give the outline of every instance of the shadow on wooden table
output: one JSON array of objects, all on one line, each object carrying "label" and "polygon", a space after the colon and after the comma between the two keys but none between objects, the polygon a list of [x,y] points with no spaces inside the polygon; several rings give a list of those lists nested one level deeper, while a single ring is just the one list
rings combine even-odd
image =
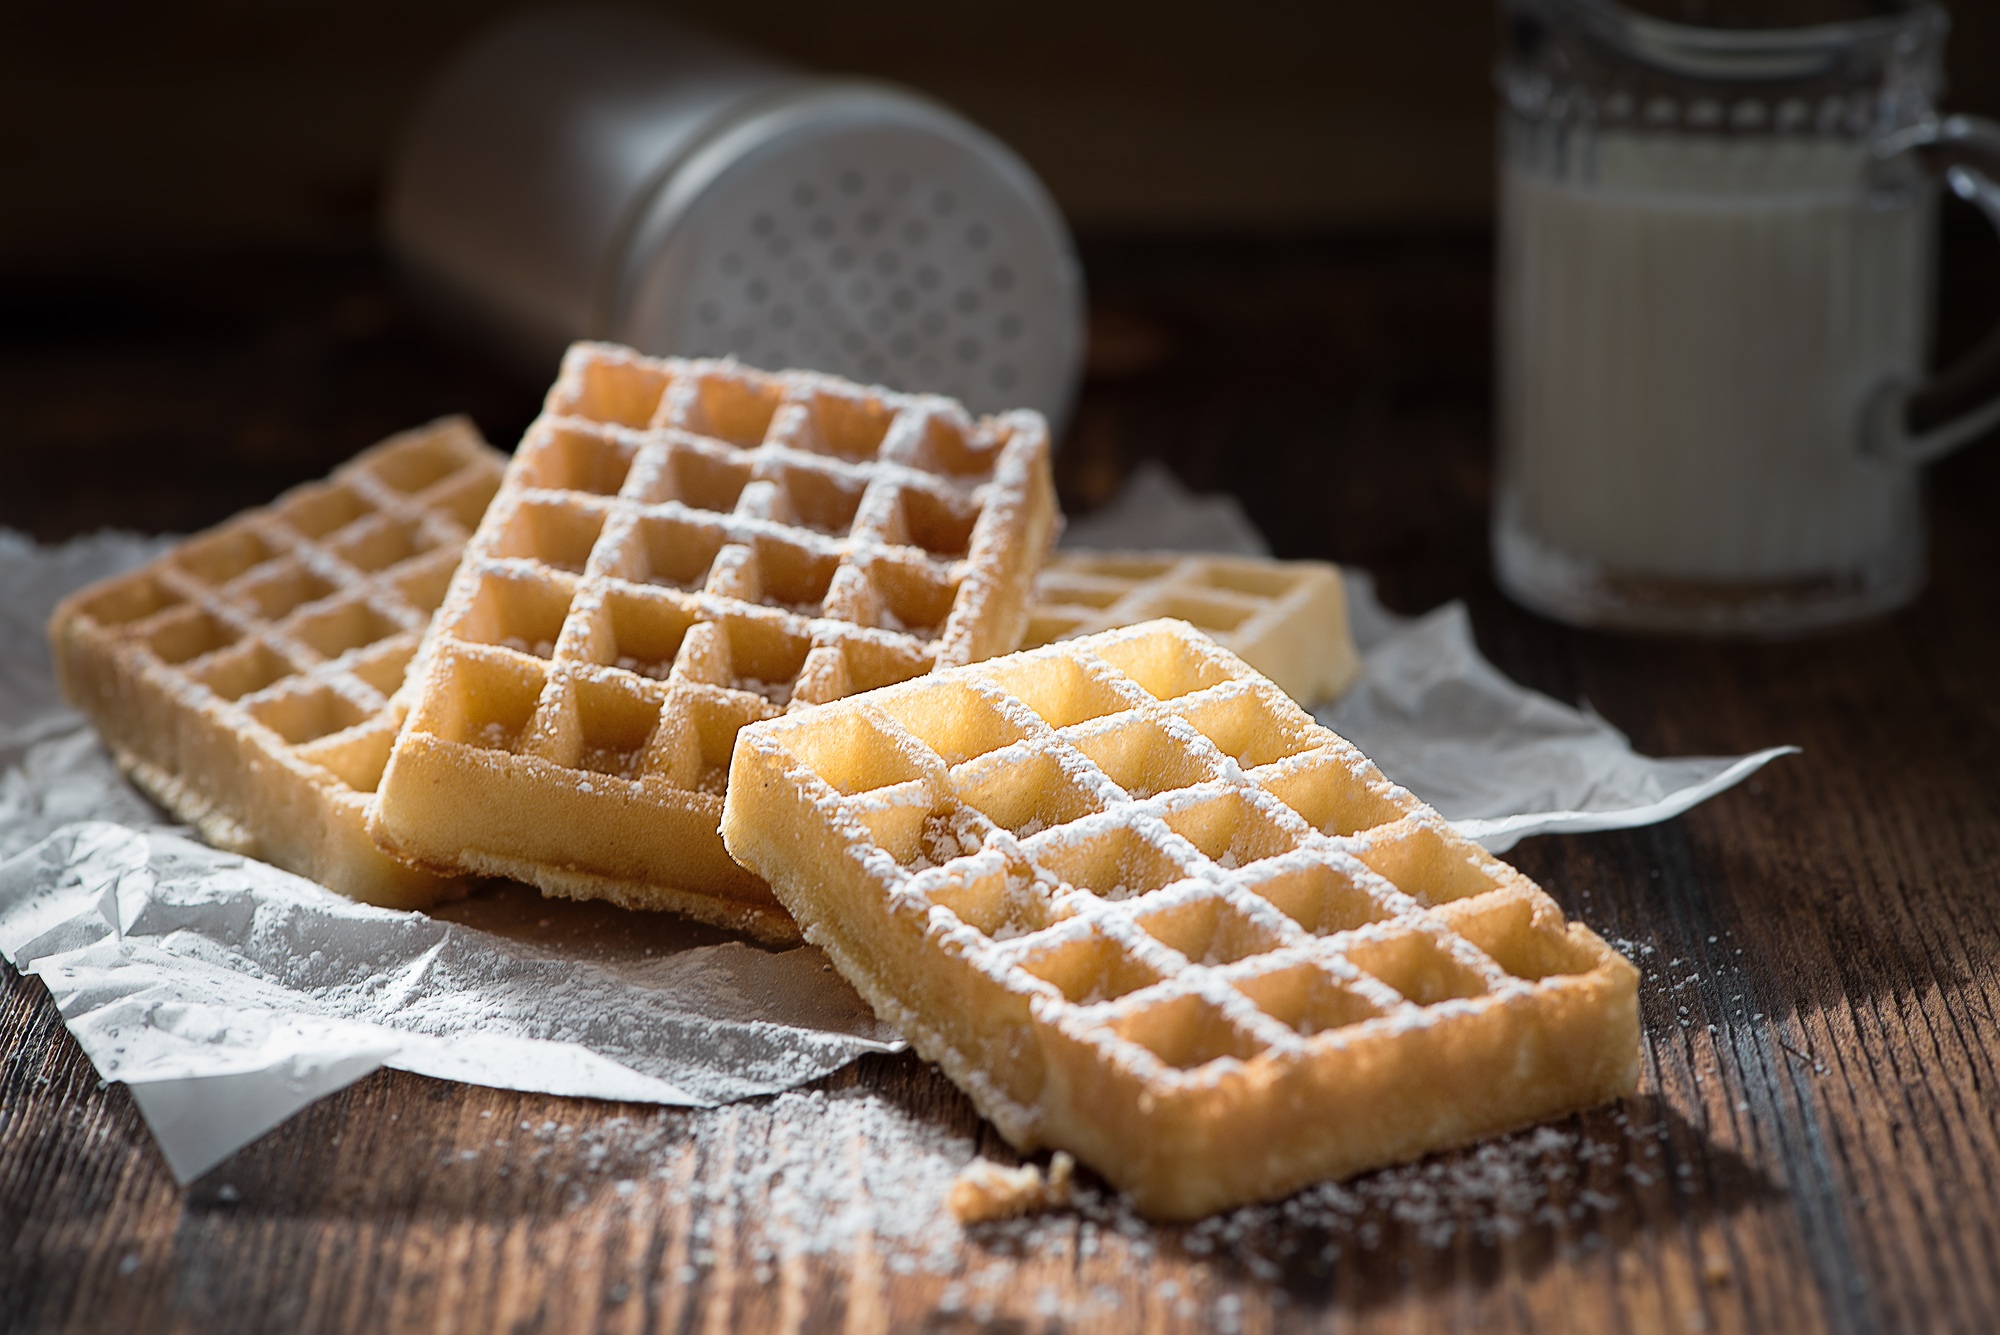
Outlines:
[{"label": "shadow on wooden table", "polygon": [[[1705,1223],[1783,1196],[1779,1186],[1736,1153],[1715,1144],[1657,1095],[1647,1095],[1405,1165],[1307,1189],[1281,1202],[1249,1207],[1187,1225],[1158,1225],[1139,1219],[1100,1178],[1084,1169],[1074,1216],[1105,1234],[1147,1239],[1169,1272],[1183,1264],[1207,1267],[1224,1279],[1283,1292],[1285,1306],[1363,1310],[1420,1293],[1527,1282],[1554,1263],[1600,1255],[1614,1265],[1623,1249],[1670,1229],[1698,1234]],[[1033,1220],[975,1226],[967,1231],[968,1245],[996,1258],[1025,1259],[1048,1246],[1059,1227]],[[1005,1161],[1013,1158],[988,1142],[982,1151]]]}]

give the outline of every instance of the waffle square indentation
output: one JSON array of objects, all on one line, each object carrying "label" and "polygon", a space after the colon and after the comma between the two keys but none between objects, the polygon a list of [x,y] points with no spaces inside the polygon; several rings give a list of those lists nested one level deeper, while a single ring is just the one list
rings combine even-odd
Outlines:
[{"label": "waffle square indentation", "polygon": [[695,618],[695,612],[672,598],[640,596],[613,589],[603,597],[609,641],[604,647],[601,661],[626,671],[661,680],[668,678]]},{"label": "waffle square indentation", "polygon": [[1138,897],[1181,880],[1188,870],[1131,826],[1106,822],[1084,829],[1073,826],[1043,837],[1031,849],[1036,863],[1077,889],[1114,901]]},{"label": "waffle square indentation", "polygon": [[371,573],[389,568],[432,548],[435,544],[425,533],[421,525],[412,520],[378,517],[370,522],[353,526],[332,545],[332,549],[340,558],[361,571]]},{"label": "waffle square indentation", "polygon": [[1175,737],[1157,720],[1132,714],[1105,720],[1102,724],[1080,726],[1066,731],[1065,738],[1098,766],[1133,799],[1141,799],[1219,778],[1221,771],[1220,757],[1194,739]]},{"label": "waffle square indentation", "polygon": [[1308,962],[1232,980],[1235,986],[1263,1012],[1303,1037],[1339,1029],[1380,1017],[1383,1010],[1346,983],[1331,976],[1325,969]]},{"label": "waffle square indentation", "polygon": [[1167,1066],[1179,1070],[1192,1070],[1222,1059],[1248,1060],[1264,1050],[1265,1044],[1241,1028],[1211,1002],[1199,995],[1183,995],[1158,1001],[1112,1021],[1110,1028],[1124,1039],[1146,1049]]},{"label": "waffle square indentation", "polygon": [[516,751],[548,680],[544,671],[522,659],[486,655],[450,654],[442,662],[437,684],[443,688],[426,695],[426,704],[435,703],[440,716],[426,721],[442,739],[502,752]]},{"label": "waffle square indentation", "polygon": [[1176,710],[1245,771],[1260,767],[1323,744],[1326,736],[1303,711],[1272,689],[1268,694],[1245,685],[1215,692],[1182,702]]},{"label": "waffle square indentation", "polygon": [[796,542],[759,534],[753,543],[760,599],[763,603],[809,616],[818,615],[840,561],[838,555],[813,549]]},{"label": "waffle square indentation", "polygon": [[102,627],[117,627],[139,621],[182,603],[183,598],[148,571],[111,582],[83,598],[78,605],[79,613]]},{"label": "waffle square indentation", "polygon": [[343,528],[373,511],[374,505],[350,486],[337,482],[329,482],[300,488],[279,504],[275,513],[289,526],[308,539],[320,539]]},{"label": "waffle square indentation", "polygon": [[251,640],[211,656],[195,677],[223,700],[233,701],[294,675],[298,669],[282,655],[259,641]]},{"label": "waffle square indentation", "polygon": [[787,703],[813,643],[808,636],[797,632],[780,619],[760,617],[730,617],[714,624],[724,632],[732,680],[721,684],[762,696],[780,707]]},{"label": "waffle square indentation", "polygon": [[826,727],[789,733],[785,742],[811,770],[840,793],[849,796],[924,776],[924,766],[898,739],[862,713],[844,711],[838,720],[829,720]]},{"label": "waffle square indentation", "polygon": [[1092,1005],[1119,999],[1161,981],[1163,975],[1151,965],[1128,952],[1121,944],[1093,930],[1057,942],[1033,947],[1017,961],[1026,973],[1053,985],[1067,1001],[1079,1005]]},{"label": "waffle square indentation", "polygon": [[221,585],[281,553],[255,526],[244,525],[229,528],[192,540],[173,553],[170,559],[173,564],[209,584]]},{"label": "waffle square indentation", "polygon": [[650,425],[671,379],[664,369],[632,357],[595,357],[579,364],[574,376],[565,376],[552,391],[547,406],[549,413],[638,428]]},{"label": "waffle square indentation", "polygon": [[669,516],[639,518],[626,547],[616,573],[623,578],[691,591],[703,588],[718,552],[728,540],[722,527]]},{"label": "waffle square indentation", "polygon": [[490,549],[495,556],[530,560],[571,573],[582,573],[606,521],[606,512],[599,508],[588,508],[529,500],[516,508]]},{"label": "waffle square indentation", "polygon": [[258,698],[247,706],[252,716],[275,732],[287,742],[296,746],[351,728],[366,720],[368,712],[323,684],[310,683],[294,689]]},{"label": "waffle square indentation", "polygon": [[1315,861],[1306,865],[1279,869],[1254,879],[1247,887],[1313,935],[1327,935],[1348,931],[1391,916],[1391,912],[1360,880],[1342,868],[1325,861]]},{"label": "waffle square indentation", "polygon": [[427,614],[434,612],[443,603],[460,554],[455,544],[426,557],[420,558],[397,570],[390,579],[391,587],[416,611]]},{"label": "waffle square indentation", "polygon": [[286,625],[287,632],[330,659],[397,634],[404,630],[400,624],[365,602],[349,600],[303,614]]},{"label": "waffle square indentation", "polygon": [[1424,906],[1442,905],[1493,889],[1499,876],[1506,874],[1496,860],[1469,841],[1425,822],[1390,828],[1365,837],[1356,846],[1355,853],[1365,864]]},{"label": "waffle square indentation", "polygon": [[660,476],[657,492],[646,497],[649,501],[676,501],[692,509],[726,515],[732,512],[753,475],[753,465],[744,458],[725,455],[713,449],[701,449],[684,443],[673,446]]},{"label": "waffle square indentation", "polygon": [[573,680],[581,744],[578,765],[587,771],[630,779],[641,775],[643,754],[659,720],[660,712],[657,701],[621,685],[585,677]]},{"label": "waffle square indentation", "polygon": [[1003,660],[994,664],[989,675],[994,684],[1038,714],[1053,728],[1061,728],[1131,708],[1133,702],[1105,675],[1091,671],[1083,662],[1065,657],[1048,657],[1029,660]]},{"label": "waffle square indentation", "polygon": [[955,606],[961,579],[948,571],[940,570],[926,562],[886,556],[868,563],[867,575],[881,608],[879,623],[889,630],[931,637],[940,635]]},{"label": "waffle square indentation", "polygon": [[455,636],[471,642],[496,645],[545,659],[552,657],[570,604],[571,590],[567,581],[522,578],[499,572],[488,572],[482,577],[468,608],[450,629]]},{"label": "waffle square indentation", "polygon": [[1045,929],[1053,920],[1051,901],[1047,892],[1026,869],[1003,868],[964,873],[930,885],[928,892],[931,901],[951,911],[959,920],[995,941],[1009,941]]},{"label": "waffle square indentation", "polygon": [[865,483],[819,467],[786,466],[770,470],[766,477],[777,486],[783,500],[777,516],[830,536],[843,536],[850,531],[866,490]]},{"label": "waffle square indentation", "polygon": [[145,643],[163,663],[174,665],[193,660],[234,643],[239,635],[235,629],[203,609],[190,606],[162,616],[145,637]]},{"label": "waffle square indentation", "polygon": [[230,587],[229,595],[254,607],[265,621],[277,621],[302,605],[319,600],[334,592],[336,586],[295,559],[287,559],[265,565]]},{"label": "waffle square indentation", "polygon": [[1056,757],[1018,745],[983,755],[950,771],[951,783],[963,800],[1018,837],[1028,838],[1049,829],[1068,824],[1102,808],[1096,796],[1077,776],[1066,773]]},{"label": "waffle square indentation", "polygon": [[438,492],[427,499],[436,513],[448,519],[467,534],[476,529],[500,484],[500,469],[488,462],[478,467],[466,469],[461,475],[442,485]]},{"label": "waffle square indentation", "polygon": [[1255,921],[1218,894],[1205,893],[1149,910],[1135,919],[1140,928],[1193,963],[1208,966],[1224,965],[1274,950],[1284,943],[1282,935],[1268,926]]},{"label": "waffle square indentation", "polygon": [[[745,450],[764,441],[780,401],[780,385],[768,377],[742,369],[723,370],[711,369],[690,375],[682,418],[672,424]],[[677,386],[676,399],[682,398]]]},{"label": "waffle square indentation", "polygon": [[1406,931],[1380,938],[1354,940],[1344,950],[1348,960],[1417,1006],[1430,1006],[1444,1001],[1482,996],[1488,989],[1486,981],[1477,971],[1452,956],[1437,939],[1423,931]]},{"label": "waffle square indentation", "polygon": [[386,697],[394,695],[401,687],[417,648],[418,636],[416,632],[406,632],[386,640],[355,656],[348,666],[350,672]]},{"label": "waffle square indentation", "polygon": [[1168,801],[1161,811],[1165,824],[1225,870],[1234,870],[1297,849],[1305,832],[1291,827],[1273,813],[1263,810],[1242,791],[1229,791],[1208,795],[1182,794]]},{"label": "waffle square indentation", "polygon": [[1260,786],[1291,808],[1318,831],[1339,837],[1390,824],[1408,814],[1416,804],[1405,794],[1399,803],[1390,786],[1359,753],[1344,745],[1327,745],[1289,759],[1285,764],[1256,776]]},{"label": "waffle square indentation", "polygon": [[980,511],[971,506],[952,502],[923,488],[905,486],[900,492],[901,526],[909,543],[940,559],[954,559],[967,555]]},{"label": "waffle square indentation", "polygon": [[1008,745],[1027,735],[1027,729],[989,698],[958,683],[927,683],[900,693],[882,703],[882,710],[938,754],[947,765],[956,765]]},{"label": "waffle square indentation", "polygon": [[1205,641],[1197,643],[1180,637],[1150,636],[1110,637],[1096,652],[1155,699],[1171,700],[1230,681],[1233,675],[1219,651]]},{"label": "waffle square indentation", "polygon": [[1484,901],[1459,901],[1450,919],[1453,930],[1489,957],[1509,976],[1534,982],[1547,978],[1586,974],[1601,962],[1601,948],[1571,933],[1552,902],[1535,898],[1497,896]]},{"label": "waffle square indentation", "polygon": [[795,443],[804,449],[854,460],[868,460],[876,457],[893,419],[893,409],[873,394],[842,392],[829,386],[809,394],[806,400],[806,428]]},{"label": "waffle square indentation", "polygon": [[919,466],[946,474],[961,477],[992,472],[1003,442],[996,433],[978,433],[969,422],[941,414],[932,414],[926,418],[917,447],[916,460]]},{"label": "waffle square indentation", "polygon": [[636,444],[607,432],[557,425],[523,442],[522,449],[530,454],[524,465],[518,465],[522,482],[528,487],[609,496],[619,493],[636,455]]},{"label": "waffle square indentation", "polygon": [[392,490],[408,494],[424,491],[457,471],[466,462],[435,439],[414,442],[386,451],[366,466],[369,472]]}]

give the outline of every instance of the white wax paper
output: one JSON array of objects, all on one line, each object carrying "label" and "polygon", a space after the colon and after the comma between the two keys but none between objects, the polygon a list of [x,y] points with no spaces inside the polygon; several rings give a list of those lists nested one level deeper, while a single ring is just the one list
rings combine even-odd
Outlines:
[{"label": "white wax paper", "polygon": [[[864,1053],[902,1046],[813,948],[771,953],[669,917],[542,899],[522,887],[501,887],[428,915],[359,906],[287,872],[204,847],[127,786],[82,718],[59,702],[41,628],[62,594],[157,552],[162,542],[109,534],[47,549],[0,531],[0,956],[47,983],[70,1030],[104,1079],[126,1081],[177,1179],[187,1182],[315,1100],[382,1066],[509,1089],[696,1106],[780,1091],[816,1079]],[[1365,577],[1349,577],[1351,611],[1366,670],[1360,684],[1317,714],[1469,834],[1497,850],[1532,832],[1621,828],[1664,819],[1723,789],[1789,747],[1736,758],[1646,759],[1603,719],[1515,686],[1477,654],[1461,604],[1409,621],[1383,611]],[[1070,526],[1065,546],[1265,552],[1263,540],[1231,498],[1191,496],[1161,468],[1143,467],[1114,504]]]}]

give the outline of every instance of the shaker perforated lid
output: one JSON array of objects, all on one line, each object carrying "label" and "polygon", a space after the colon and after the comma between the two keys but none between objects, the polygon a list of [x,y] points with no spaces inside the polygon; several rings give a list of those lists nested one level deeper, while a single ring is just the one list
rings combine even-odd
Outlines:
[{"label": "shaker perforated lid", "polygon": [[1059,418],[1074,391],[1082,339],[1081,282],[1061,220],[1033,177],[999,143],[935,105],[893,90],[839,83],[813,88],[731,125],[694,153],[676,172],[635,234],[607,328],[620,340],[692,354],[731,355],[760,366],[810,366],[866,382],[948,394],[983,412],[1028,404]]},{"label": "shaker perforated lid", "polygon": [[550,366],[571,338],[608,338],[655,354],[733,356],[762,368],[815,368],[897,389],[951,394],[976,411],[1036,407],[1060,427],[1077,387],[1084,342],[1082,278],[1064,222],[1032,172],[1004,145],[940,105],[888,85],[810,77],[636,10],[533,10],[494,29],[443,75],[409,129],[390,194],[390,237],[410,271],[457,319],[535,367]]}]

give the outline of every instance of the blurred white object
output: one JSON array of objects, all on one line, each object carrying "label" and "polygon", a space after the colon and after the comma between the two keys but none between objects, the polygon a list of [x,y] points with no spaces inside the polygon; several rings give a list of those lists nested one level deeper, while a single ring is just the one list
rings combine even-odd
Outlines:
[{"label": "blurred white object", "polygon": [[735,356],[765,368],[808,367],[901,389],[951,394],[978,412],[1031,406],[1061,425],[1075,391],[1084,347],[1082,281],[1065,224],[1035,177],[1007,147],[943,107],[896,87],[805,74],[641,11],[588,7],[527,10],[476,40],[440,77],[409,126],[392,176],[387,221],[392,246],[438,311],[534,370],[552,375],[562,348],[574,338],[604,338],[658,354]]},{"label": "blurred white object", "polygon": [[1566,621],[1664,632],[1785,634],[1851,621],[1905,604],[1924,581],[1925,531],[1920,464],[2000,423],[2000,341],[1926,382],[1934,283],[1935,181],[1941,177],[2000,218],[1984,195],[2000,168],[2000,125],[1936,112],[1947,17],[1935,5],[1913,2],[1868,18],[1775,29],[1703,28],[1659,21],[1613,0],[1506,0],[1499,313],[1501,439],[1492,534],[1500,584],[1522,603]]}]

